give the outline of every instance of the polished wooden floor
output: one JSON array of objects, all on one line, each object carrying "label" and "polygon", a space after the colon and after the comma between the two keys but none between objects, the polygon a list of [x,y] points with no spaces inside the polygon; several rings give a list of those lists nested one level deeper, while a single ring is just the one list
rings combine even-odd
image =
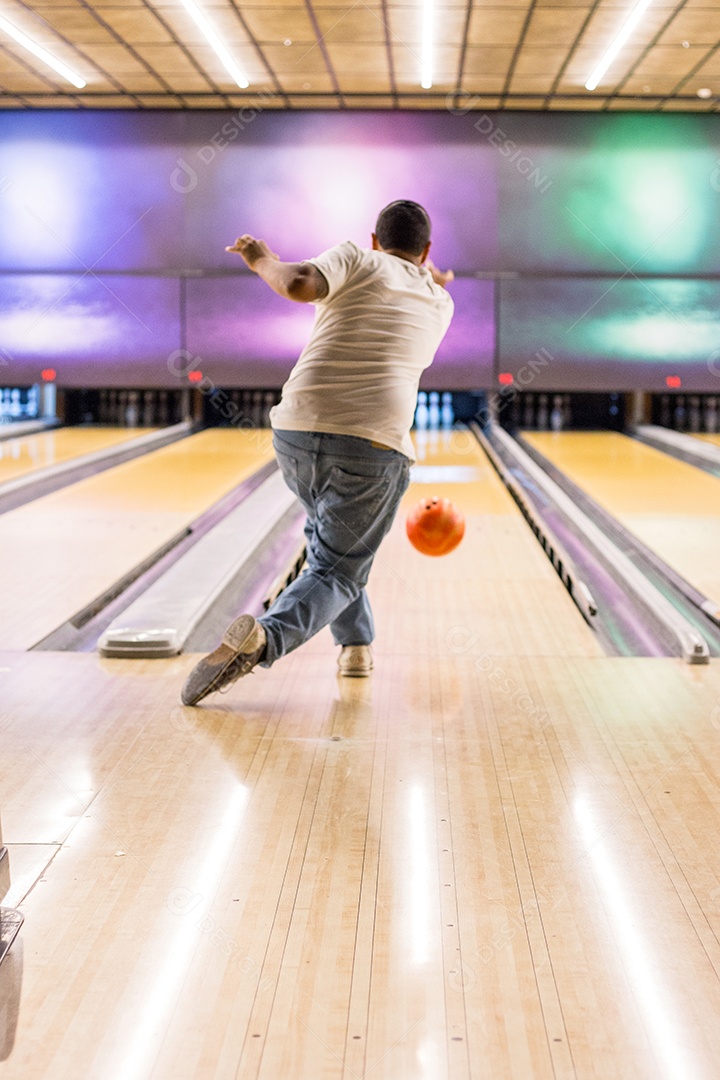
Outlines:
[{"label": "polished wooden floor", "polygon": [[524,437],[668,564],[706,596],[720,604],[720,478],[624,435],[610,432],[525,432]]},{"label": "polished wooden floor", "polygon": [[149,433],[153,428],[85,427],[67,427],[4,440],[0,442],[0,484],[17,479],[39,469],[63,463],[77,457],[114,446]]},{"label": "polished wooden floor", "polygon": [[25,505],[0,517],[0,594],[3,598],[3,616],[0,622],[0,648],[23,649],[31,648],[173,537],[273,454],[269,432],[210,429],[135,459]]},{"label": "polished wooden floor", "polygon": [[404,1080],[715,1080],[720,1052],[720,867],[720,664],[689,668],[676,660],[604,658],[544,557],[497,480],[471,444],[455,437],[426,448],[404,508],[430,489],[451,496],[469,515],[462,547],[445,559],[426,559],[408,547],[401,516],[378,556],[370,586],[378,624],[375,671],[369,680],[337,679],[333,646],[325,631],[302,649],[194,710],[178,706],[178,689],[194,658],[135,662],[102,660],[91,654],[0,653],[0,801],[13,878],[11,901],[20,904],[27,921],[0,972],[0,1075],[3,1080]]},{"label": "polished wooden floor", "polygon": [[693,437],[699,438],[716,446],[720,446],[720,434],[716,433],[696,433]]}]

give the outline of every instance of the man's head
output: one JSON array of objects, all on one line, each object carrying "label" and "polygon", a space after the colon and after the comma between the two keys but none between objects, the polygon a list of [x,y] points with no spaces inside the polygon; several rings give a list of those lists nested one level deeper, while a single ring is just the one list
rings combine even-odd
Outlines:
[{"label": "man's head", "polygon": [[425,261],[430,248],[430,236],[431,226],[428,214],[420,204],[409,200],[397,200],[384,208],[378,216],[375,231],[372,235],[374,249],[398,255],[420,265]]}]

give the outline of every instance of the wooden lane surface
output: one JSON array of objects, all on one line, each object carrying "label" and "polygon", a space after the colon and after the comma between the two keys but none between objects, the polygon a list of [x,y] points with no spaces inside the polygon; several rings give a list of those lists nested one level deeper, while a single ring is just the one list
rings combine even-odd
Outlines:
[{"label": "wooden lane surface", "polygon": [[299,651],[199,710],[177,707],[178,688],[194,658],[150,662],[103,661],[90,654],[9,653],[0,656],[0,688],[4,708],[0,781],[5,839],[10,846],[13,893],[27,918],[20,939],[0,971],[0,1014],[18,1018],[13,1050],[0,1067],[3,1080],[145,1080],[279,1080],[346,1080],[365,1075],[382,1080],[525,1080],[529,1077],[594,1080],[712,1080],[720,1051],[720,877],[716,857],[720,812],[720,665],[689,669],[673,659],[504,658],[491,669],[442,648],[442,638],[416,622],[414,638],[403,657],[379,647],[371,680],[336,680],[332,648]]},{"label": "wooden lane surface", "polygon": [[0,484],[16,479],[38,469],[62,463],[76,457],[114,446],[152,432],[154,428],[68,427],[10,439],[0,442]]},{"label": "wooden lane surface", "polygon": [[525,432],[523,437],[557,466],[682,576],[707,596],[720,604],[720,479],[624,435],[608,432],[569,432],[557,433]]},{"label": "wooden lane surface", "polygon": [[716,433],[695,433],[693,436],[713,445],[720,447],[720,434]]},{"label": "wooden lane surface", "polygon": [[[396,524],[377,557],[370,582],[370,596],[383,612],[384,646],[402,655],[423,631],[440,635],[444,648],[481,655],[602,655],[602,649],[566,591],[548,559],[474,437],[466,431],[430,435],[418,444],[418,462]],[[450,498],[466,515],[466,534],[459,548],[443,558],[426,557],[413,549],[405,536],[404,520],[410,508],[422,498],[436,494]]]},{"label": "wooden lane surface", "polygon": [[3,617],[0,621],[0,649],[28,649],[80,610],[230,490],[273,456],[270,433],[212,429],[182,440],[77,483],[10,512],[0,517],[0,593],[3,597]]}]

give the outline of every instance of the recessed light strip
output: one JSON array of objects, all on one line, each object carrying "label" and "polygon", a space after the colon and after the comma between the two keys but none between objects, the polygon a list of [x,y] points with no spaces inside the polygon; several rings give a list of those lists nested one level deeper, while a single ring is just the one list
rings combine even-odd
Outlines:
[{"label": "recessed light strip", "polygon": [[87,85],[85,80],[70,68],[51,54],[44,48],[35,42],[0,15],[0,29],[6,33],[20,45],[30,52],[72,84],[78,89],[82,89]]},{"label": "recessed light strip", "polygon": [[607,70],[627,40],[633,30],[653,0],[639,0],[613,41],[586,82],[585,88],[590,91],[595,90]]},{"label": "recessed light strip", "polygon": [[431,89],[433,80],[432,73],[434,20],[433,0],[423,0],[422,50],[421,57],[421,85],[423,89]]},{"label": "recessed light strip", "polygon": [[193,0],[180,0],[188,13],[199,28],[234,81],[241,88],[249,87],[249,81],[237,64],[221,40],[217,31],[202,9],[195,4]]}]

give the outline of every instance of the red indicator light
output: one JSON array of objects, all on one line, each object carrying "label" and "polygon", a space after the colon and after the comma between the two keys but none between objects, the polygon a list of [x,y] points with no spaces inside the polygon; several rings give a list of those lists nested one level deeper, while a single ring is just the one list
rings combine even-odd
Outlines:
[{"label": "red indicator light", "polygon": [[191,383],[195,384],[201,382],[203,378],[203,373],[198,370],[193,370],[188,373],[188,379]]},{"label": "red indicator light", "polygon": [[670,388],[680,388],[682,384],[680,376],[667,376],[665,382],[666,380],[666,385]]},{"label": "red indicator light", "polygon": [[41,371],[41,377],[44,382],[53,382],[56,378],[57,374],[55,368],[46,368]]},{"label": "red indicator light", "polygon": [[501,385],[512,385],[514,379],[512,374],[504,372],[498,375],[498,380]]}]

